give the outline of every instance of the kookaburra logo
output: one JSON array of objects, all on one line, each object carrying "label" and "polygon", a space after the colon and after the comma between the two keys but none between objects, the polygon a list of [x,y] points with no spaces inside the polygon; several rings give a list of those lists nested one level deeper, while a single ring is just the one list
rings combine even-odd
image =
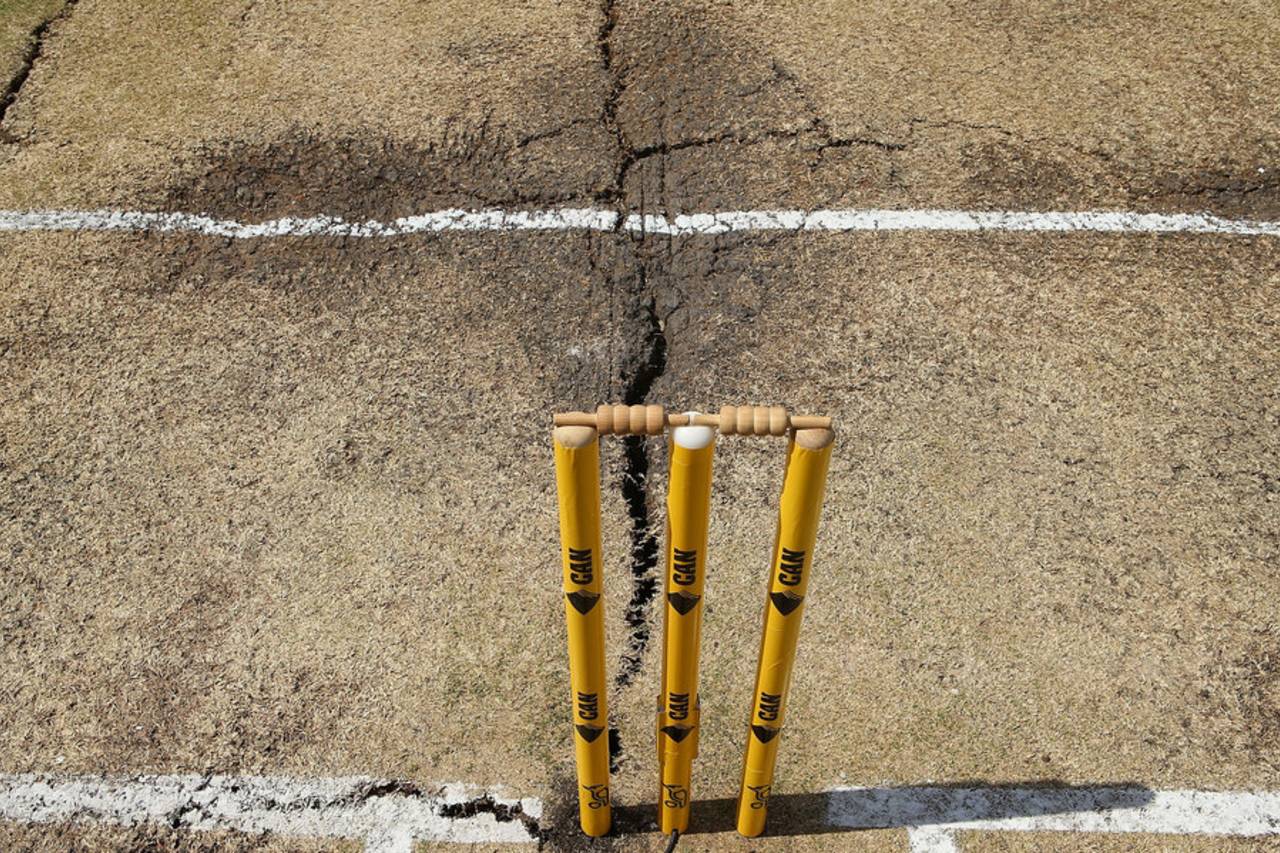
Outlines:
[{"label": "kookaburra logo", "polygon": [[771,785],[763,785],[761,786],[748,786],[748,790],[752,792],[754,798],[750,805],[751,809],[762,809],[766,804],[770,793]]},{"label": "kookaburra logo", "polygon": [[804,550],[793,550],[782,547],[778,570],[778,582],[784,586],[793,587],[801,584],[805,554]]},{"label": "kookaburra logo", "polygon": [[688,586],[696,582],[697,550],[685,550],[678,548],[673,548],[672,581],[679,586]]},{"label": "kookaburra logo", "polygon": [[569,569],[569,576],[572,583],[583,586],[590,585],[594,580],[592,553],[591,549],[577,549],[570,547],[568,561]]},{"label": "kookaburra logo", "polygon": [[688,805],[689,797],[687,789],[677,784],[665,784],[664,782],[663,787],[666,793],[664,804],[667,808],[682,809]]},{"label": "kookaburra logo", "polygon": [[583,785],[583,787],[590,795],[591,799],[588,803],[588,807],[592,809],[598,809],[609,805],[609,793],[607,785],[603,784]]}]

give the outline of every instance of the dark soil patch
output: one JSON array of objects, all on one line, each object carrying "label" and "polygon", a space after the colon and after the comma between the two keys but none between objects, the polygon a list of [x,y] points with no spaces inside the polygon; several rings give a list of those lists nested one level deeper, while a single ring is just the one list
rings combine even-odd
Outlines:
[{"label": "dark soil patch", "polygon": [[[586,204],[598,194],[608,169],[591,167],[580,159],[570,164],[542,155],[550,148],[519,139],[506,130],[485,124],[471,127],[450,127],[434,145],[407,143],[388,138],[354,134],[344,138],[321,137],[301,128],[267,144],[232,142],[204,151],[190,168],[191,180],[171,190],[164,202],[166,209],[215,215],[249,221],[287,216],[336,215],[351,220],[378,219],[384,221],[440,208],[531,207]],[[559,149],[579,147],[584,155],[600,154],[600,141],[589,125],[567,128],[553,140]]]},{"label": "dark soil patch", "polygon": [[1190,169],[1185,173],[1171,173],[1159,176],[1142,196],[1154,206],[1184,210],[1209,210],[1221,216],[1271,220],[1280,217],[1280,156],[1267,162],[1250,164],[1229,162],[1207,169]]},{"label": "dark soil patch", "polygon": [[1200,691],[1200,699],[1209,704],[1243,739],[1257,764],[1280,771],[1280,637],[1269,631],[1258,633],[1244,654],[1229,660],[1219,660],[1209,670],[1206,687]]}]

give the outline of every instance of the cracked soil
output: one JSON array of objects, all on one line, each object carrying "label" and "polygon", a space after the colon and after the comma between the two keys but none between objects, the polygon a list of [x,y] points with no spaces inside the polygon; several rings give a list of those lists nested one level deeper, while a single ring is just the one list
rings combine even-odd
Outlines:
[{"label": "cracked soil", "polygon": [[[270,772],[496,784],[549,801],[540,829],[549,847],[573,848],[571,749],[549,433],[550,412],[608,401],[660,402],[675,410],[749,401],[835,415],[839,430],[777,789],[802,796],[839,784],[1035,781],[1216,788],[1272,787],[1280,759],[1276,602],[1280,593],[1280,400],[1275,379],[1280,253],[1275,241],[1215,237],[998,234],[729,235],[678,238],[616,231],[230,241],[186,234],[0,234],[0,768],[8,772]],[[313,3],[83,0],[0,18],[11,69],[0,110],[0,208],[119,207],[202,212],[248,221],[294,214],[389,218],[441,208],[603,206],[640,214],[821,206],[1188,210],[1264,219],[1280,218],[1278,19],[1259,4],[886,4],[431,2]],[[718,453],[703,645],[703,729],[694,796],[712,801],[690,849],[745,849],[717,816],[736,787],[782,459],[778,444],[728,439]],[[606,442],[604,528],[615,784],[627,850],[656,846],[643,818],[652,801],[665,450],[657,440]],[[900,831],[825,835],[799,807],[759,849],[901,849]],[[187,838],[169,832],[83,829],[85,846],[270,847],[279,839]],[[52,831],[9,826],[9,845],[60,849]]]}]

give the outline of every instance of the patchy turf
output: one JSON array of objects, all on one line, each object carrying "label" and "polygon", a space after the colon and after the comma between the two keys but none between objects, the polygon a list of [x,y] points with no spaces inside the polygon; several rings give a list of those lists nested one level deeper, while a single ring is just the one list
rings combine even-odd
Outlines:
[{"label": "patchy turf", "polygon": [[144,850],[156,853],[277,853],[359,853],[365,849],[362,843],[331,840],[286,839],[270,836],[248,836],[239,833],[219,832],[194,832],[152,826],[124,828],[70,823],[60,823],[43,826],[27,826],[0,822],[0,842],[6,849],[23,851],[27,853],[53,853],[70,849],[92,853],[127,850]]},{"label": "patchy turf", "polygon": [[977,849],[999,853],[1018,853],[1050,849],[1067,853],[1108,853],[1124,851],[1158,851],[1164,853],[1253,853],[1277,849],[1275,844],[1271,839],[1208,837],[1183,837],[1168,835],[1137,837],[1125,834],[1020,832],[1014,833],[975,833],[959,833],[958,844],[960,849]]},{"label": "patchy turf", "polygon": [[0,86],[0,125],[6,111],[17,98],[43,48],[43,42],[58,17],[67,10],[69,4],[62,0],[6,0],[0,3]]}]

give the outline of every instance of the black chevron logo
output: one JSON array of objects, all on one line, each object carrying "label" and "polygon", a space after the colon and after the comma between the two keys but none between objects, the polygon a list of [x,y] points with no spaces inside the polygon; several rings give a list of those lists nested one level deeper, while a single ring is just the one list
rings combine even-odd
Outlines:
[{"label": "black chevron logo", "polygon": [[697,605],[700,600],[700,596],[682,592],[669,593],[667,597],[670,604],[681,616],[686,615]]},{"label": "black chevron logo", "polygon": [[595,727],[579,724],[574,726],[578,733],[586,742],[591,743],[599,737],[604,730],[604,727]]},{"label": "black chevron logo", "polygon": [[583,591],[581,592],[574,592],[566,594],[567,599],[578,612],[584,615],[588,613],[595,605],[600,597],[598,594]]},{"label": "black chevron logo", "polygon": [[693,727],[687,727],[671,725],[662,727],[660,731],[665,734],[677,743],[681,742],[693,731]]},{"label": "black chevron logo", "polygon": [[800,606],[804,600],[802,596],[798,596],[790,592],[775,592],[770,594],[770,598],[774,606],[782,615],[786,616],[790,614]]},{"label": "black chevron logo", "polygon": [[751,729],[756,738],[763,743],[767,743],[776,737],[780,733],[780,729],[756,725],[751,725]]}]

